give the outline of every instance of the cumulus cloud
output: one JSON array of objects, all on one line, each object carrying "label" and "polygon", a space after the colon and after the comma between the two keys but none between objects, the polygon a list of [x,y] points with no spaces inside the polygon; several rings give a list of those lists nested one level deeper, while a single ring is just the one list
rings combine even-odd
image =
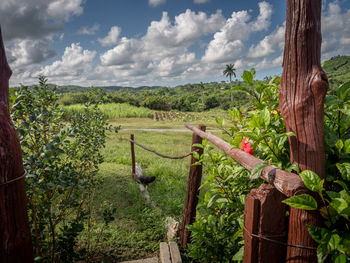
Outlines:
[{"label": "cumulus cloud", "polygon": [[233,12],[231,16],[220,30],[220,31],[214,34],[214,39],[209,44],[202,59],[203,61],[217,63],[223,63],[232,61],[239,58],[238,57],[244,47],[243,41],[248,39],[253,32],[267,30],[271,22],[272,6],[266,2],[259,2],[259,15],[256,20],[251,21],[251,17],[247,11]]},{"label": "cumulus cloud", "polygon": [[31,1],[23,0],[2,0],[0,4],[0,23],[3,29],[4,38],[7,42],[13,39],[21,39],[28,38],[35,39],[48,36],[49,34],[60,32],[63,28],[63,22],[69,20],[70,16],[79,15],[83,12],[82,4],[84,0],[57,0],[53,1],[41,0],[35,0]]},{"label": "cumulus cloud", "polygon": [[166,0],[149,0],[149,5],[154,7],[162,4],[166,3]]},{"label": "cumulus cloud", "polygon": [[50,47],[52,40],[49,36],[38,40],[32,40],[28,39],[20,40],[13,41],[11,47],[8,48],[8,52],[9,62],[11,66],[14,70],[19,69],[24,66],[35,64],[39,64],[46,60],[55,56],[56,52],[50,49]]},{"label": "cumulus cloud", "polygon": [[322,34],[323,38],[322,45],[322,59],[328,59],[336,55],[348,55],[350,52],[350,10],[345,10],[343,11],[338,1],[329,3],[323,11],[322,16]]},{"label": "cumulus cloud", "polygon": [[195,59],[195,54],[188,51],[189,47],[196,43],[203,36],[217,31],[225,23],[225,19],[220,11],[208,16],[205,12],[194,12],[189,9],[174,18],[174,22],[171,21],[167,12],[163,12],[162,18],[158,21],[152,21],[145,35],[139,39],[131,39],[124,37],[111,49],[100,55],[101,66],[97,68],[98,72],[103,72],[112,76],[124,77],[135,76],[141,73],[152,73],[152,78],[167,77],[174,77],[186,71],[188,67],[194,63]]},{"label": "cumulus cloud", "polygon": [[283,50],[284,46],[285,29],[285,25],[284,25],[275,29],[272,33],[268,35],[256,45],[252,45],[249,50],[248,55],[248,57],[252,58],[256,58],[265,57],[277,53],[275,52],[279,52],[279,53]]},{"label": "cumulus cloud", "polygon": [[51,64],[46,66],[36,74],[39,75],[43,75],[49,78],[73,76],[77,76],[81,77],[90,71],[92,67],[91,63],[97,53],[94,51],[84,50],[80,45],[80,43],[73,43],[70,47],[66,47],[66,48],[62,57],[61,60],[56,61]]},{"label": "cumulus cloud", "polygon": [[117,26],[112,26],[108,34],[105,38],[99,39],[97,40],[104,46],[108,46],[112,45],[117,44],[119,36],[121,32],[121,29]]},{"label": "cumulus cloud", "polygon": [[99,29],[101,27],[97,24],[94,25],[90,27],[84,26],[79,29],[77,33],[80,35],[95,35]]}]

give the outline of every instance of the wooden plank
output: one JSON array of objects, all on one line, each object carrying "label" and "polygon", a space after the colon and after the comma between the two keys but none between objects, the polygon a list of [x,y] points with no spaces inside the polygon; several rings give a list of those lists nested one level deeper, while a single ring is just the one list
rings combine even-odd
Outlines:
[{"label": "wooden plank", "polygon": [[[261,178],[270,183],[274,185],[279,191],[289,197],[293,196],[293,195],[302,193],[307,190],[304,185],[300,177],[296,174],[281,170],[272,165],[269,165],[262,170]],[[219,138],[209,133],[203,131],[186,123],[185,126],[196,134],[202,138],[205,138],[238,162],[243,166],[250,171],[258,164],[265,162],[237,148],[233,148],[230,144]]]},{"label": "wooden plank", "polygon": [[171,257],[171,259],[172,263],[182,263],[182,261],[180,253],[178,246],[176,242],[169,242],[169,246]]},{"label": "wooden plank", "polygon": [[259,210],[260,212],[258,225],[259,225],[258,235],[270,239],[270,240],[259,239],[257,262],[279,263],[284,261],[286,253],[286,247],[283,245],[275,243],[269,240],[285,243],[287,238],[287,228],[286,205],[282,202],[286,197],[271,185],[262,184],[258,189],[254,189],[250,192],[255,198],[259,200]]},{"label": "wooden plank", "polygon": [[[289,161],[298,165],[301,170],[311,170],[315,172],[323,179],[326,173],[325,166],[324,125],[324,100],[329,85],[326,74],[322,70],[320,61],[321,51],[321,18],[322,0],[287,0],[287,10],[283,69],[279,94],[279,107],[286,125],[286,130],[293,132],[297,135],[289,138],[291,156]],[[322,219],[318,213],[291,208],[290,215],[288,244],[317,248],[316,244],[308,233],[307,225],[322,225]],[[317,262],[316,250],[287,247],[287,262]]]},{"label": "wooden plank", "polygon": [[[190,239],[190,231],[185,226],[192,224],[195,220],[196,212],[196,207],[198,202],[199,188],[201,183],[202,175],[202,165],[197,165],[193,166],[194,162],[195,163],[199,161],[193,156],[191,158],[191,163],[188,180],[186,198],[183,215],[182,223],[180,233],[180,242],[183,249],[187,249],[187,244]],[[193,133],[192,137],[192,141],[191,152],[197,151],[200,156],[203,152],[203,149],[192,145],[197,144],[202,144],[202,138],[194,133]],[[206,126],[200,124],[198,130],[204,131],[206,130]]]},{"label": "wooden plank", "polygon": [[9,79],[12,73],[7,61],[0,28],[0,231],[1,235],[0,242],[0,262],[33,262],[33,250],[30,230],[27,212],[27,198],[25,190],[24,170],[20,143],[14,126],[11,120],[9,112]]},{"label": "wooden plank", "polygon": [[163,263],[171,263],[170,253],[168,244],[165,242],[161,242],[160,245],[160,262]]},{"label": "wooden plank", "polygon": [[243,234],[244,240],[244,248],[243,263],[251,263],[256,262],[257,256],[257,239],[251,236],[251,234],[258,234],[259,209],[259,201],[251,193],[246,196],[245,202],[244,221],[244,230]]}]

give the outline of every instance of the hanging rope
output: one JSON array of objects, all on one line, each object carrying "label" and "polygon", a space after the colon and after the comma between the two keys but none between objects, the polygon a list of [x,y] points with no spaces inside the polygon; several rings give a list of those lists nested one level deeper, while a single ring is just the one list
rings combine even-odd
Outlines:
[{"label": "hanging rope", "polygon": [[192,153],[192,152],[186,154],[181,156],[170,156],[159,153],[154,150],[148,148],[130,139],[128,140],[132,143],[133,143],[142,148],[159,156],[164,158],[173,159],[182,159],[187,157],[193,154]]},{"label": "hanging rope", "polygon": [[3,183],[0,183],[0,186],[3,186],[17,181],[21,179],[25,178],[26,174],[26,172],[25,170],[23,175],[16,178]]}]

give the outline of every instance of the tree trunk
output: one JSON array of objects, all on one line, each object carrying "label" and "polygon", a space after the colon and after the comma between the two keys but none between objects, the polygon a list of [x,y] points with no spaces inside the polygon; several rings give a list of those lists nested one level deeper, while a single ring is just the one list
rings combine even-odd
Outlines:
[{"label": "tree trunk", "polygon": [[[328,80],[320,65],[321,35],[321,0],[287,0],[287,12],[283,69],[281,81],[279,97],[280,109],[285,122],[287,131],[291,131],[295,133],[297,137],[289,137],[291,156],[291,163],[295,163],[299,166],[301,170],[311,170],[317,173],[321,178],[325,178],[325,158],[324,135],[324,101],[328,86]],[[308,233],[307,225],[321,225],[321,219],[317,212],[311,212],[291,208],[290,217],[288,241],[289,244],[311,247],[317,246]],[[287,262],[317,262],[316,255],[316,250],[287,247]]]},{"label": "tree trunk", "polygon": [[0,29],[0,231],[1,235],[0,242],[0,262],[4,263],[25,262],[33,262],[33,250],[27,212],[27,199],[25,189],[24,170],[20,143],[14,126],[10,118],[9,111],[9,79],[12,73],[8,65],[6,57]]}]

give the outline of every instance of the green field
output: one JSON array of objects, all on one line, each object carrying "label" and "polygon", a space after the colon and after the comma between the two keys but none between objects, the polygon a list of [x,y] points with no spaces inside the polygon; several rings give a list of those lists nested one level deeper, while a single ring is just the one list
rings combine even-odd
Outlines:
[{"label": "green field", "polygon": [[[142,165],[144,175],[156,176],[156,181],[148,186],[151,198],[156,204],[156,208],[145,205],[137,186],[131,175],[131,159],[129,138],[132,132],[135,136],[135,141],[166,155],[177,156],[190,152],[192,132],[182,132],[164,131],[160,132],[122,129],[118,134],[109,133],[106,145],[103,154],[105,161],[100,166],[99,176],[103,179],[103,183],[100,187],[94,201],[97,211],[103,203],[117,209],[114,215],[115,219],[109,226],[103,228],[103,223],[97,223],[98,227],[94,229],[96,237],[102,229],[103,236],[95,249],[97,261],[106,260],[112,260],[121,261],[148,257],[158,253],[159,242],[166,240],[165,217],[170,216],[181,222],[187,187],[187,181],[190,164],[190,157],[180,160],[164,159],[135,145],[136,162]],[[148,118],[131,118],[119,120],[123,127],[128,124],[130,128],[136,127],[141,128],[149,128],[161,123]],[[170,122],[159,126],[165,128]],[[118,124],[118,120],[114,120],[111,124]],[[101,218],[96,216],[97,222],[101,222]],[[179,128],[184,124],[175,126]]]}]

